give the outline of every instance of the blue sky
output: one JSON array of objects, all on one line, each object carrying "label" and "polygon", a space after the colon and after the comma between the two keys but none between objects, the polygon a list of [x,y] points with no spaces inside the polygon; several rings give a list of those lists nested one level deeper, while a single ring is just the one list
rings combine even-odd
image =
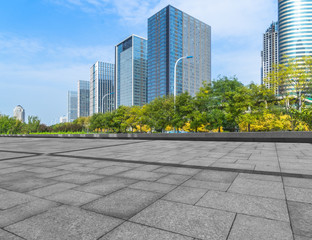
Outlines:
[{"label": "blue sky", "polygon": [[0,113],[12,116],[14,107],[21,104],[26,110],[26,116],[31,115],[39,116],[42,121],[48,125],[58,122],[60,117],[67,114],[67,90],[77,90],[77,80],[89,80],[89,69],[95,61],[114,62],[114,46],[132,34],[147,37],[147,18],[169,4],[174,6],[208,24],[212,27],[212,78],[216,79],[219,75],[235,76],[246,85],[251,82],[260,83],[260,52],[262,48],[262,35],[271,22],[277,20],[277,0],[170,0],[11,0],[2,2],[0,9]]}]

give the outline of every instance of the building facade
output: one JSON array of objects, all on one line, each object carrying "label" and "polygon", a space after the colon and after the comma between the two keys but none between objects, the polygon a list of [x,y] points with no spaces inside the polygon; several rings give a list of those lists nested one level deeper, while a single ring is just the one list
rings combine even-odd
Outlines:
[{"label": "building facade", "polygon": [[299,58],[307,56],[312,56],[312,0],[278,0],[278,10],[279,32],[279,57],[280,63],[284,63],[290,58]]},{"label": "building facade", "polygon": [[273,22],[263,35],[263,50],[261,53],[261,84],[264,84],[269,88],[273,87],[269,81],[265,81],[265,79],[267,79],[269,73],[273,71],[274,70],[274,66],[277,66],[279,62],[279,57],[278,36],[278,24],[277,22]]},{"label": "building facade", "polygon": [[118,44],[115,48],[115,62],[116,70],[115,81],[116,103],[116,108],[122,105],[127,106],[131,106],[136,105],[143,106],[146,102],[147,66],[147,40],[141,37],[133,35],[128,38],[122,42]]},{"label": "building facade", "polygon": [[204,81],[211,82],[211,27],[208,25],[181,11],[169,5],[148,19],[148,74],[147,97],[148,103],[159,96],[174,94],[174,67],[177,60],[183,56],[193,56],[193,59],[185,59],[180,62],[177,68],[177,94],[187,91],[190,95],[194,96],[201,86]]},{"label": "building facade", "polygon": [[25,121],[25,111],[21,105],[19,105],[15,107],[13,111],[13,116],[17,119],[24,123]]},{"label": "building facade", "polygon": [[76,118],[77,120],[77,111],[78,95],[77,91],[68,91],[68,122],[73,122]]},{"label": "building facade", "polygon": [[78,107],[77,105],[78,110],[77,115],[78,113],[78,118],[81,117],[85,117],[89,116],[89,112],[90,98],[90,82],[88,81],[79,80],[78,83]]},{"label": "building facade", "polygon": [[114,105],[115,103],[114,99],[115,97],[114,76],[115,78],[115,64],[102,62],[97,61],[90,69],[90,116],[96,113],[111,111],[115,109]]},{"label": "building facade", "polygon": [[60,123],[64,123],[68,122],[68,118],[66,116],[62,116],[62,118],[61,116],[59,121]]}]

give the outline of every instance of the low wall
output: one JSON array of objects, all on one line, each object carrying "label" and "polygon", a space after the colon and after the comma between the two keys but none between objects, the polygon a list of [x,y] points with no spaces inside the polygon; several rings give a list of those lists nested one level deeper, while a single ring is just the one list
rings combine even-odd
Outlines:
[{"label": "low wall", "polygon": [[37,138],[67,138],[88,139],[92,139],[96,138],[101,139],[126,139],[149,140],[177,140],[200,141],[230,141],[253,142],[279,142],[302,143],[312,143],[312,132],[253,132],[249,133],[162,133],[157,133],[149,134],[151,133],[115,134],[45,134],[47,135],[39,134],[38,135],[32,134],[0,135],[0,137],[14,137]]}]

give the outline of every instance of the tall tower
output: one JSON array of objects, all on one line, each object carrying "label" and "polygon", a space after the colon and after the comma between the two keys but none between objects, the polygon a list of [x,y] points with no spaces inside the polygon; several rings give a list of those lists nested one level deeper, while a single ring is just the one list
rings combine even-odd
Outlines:
[{"label": "tall tower", "polygon": [[263,35],[263,50],[261,53],[261,84],[265,84],[268,88],[272,87],[269,82],[264,82],[264,79],[267,77],[268,73],[272,72],[273,70],[274,65],[278,65],[279,61],[279,57],[278,36],[278,24],[277,22],[273,22]]},{"label": "tall tower", "polygon": [[68,122],[73,122],[76,118],[77,120],[77,104],[78,100],[77,95],[77,91],[68,91]]},{"label": "tall tower", "polygon": [[211,82],[211,27],[208,25],[181,11],[169,5],[148,19],[148,71],[147,100],[149,102],[159,96],[173,94],[174,90],[174,67],[177,59],[184,56],[193,56],[193,59],[185,59],[177,66],[177,94],[187,91],[190,95],[194,96],[201,86],[203,81]]},{"label": "tall tower", "polygon": [[88,81],[79,80],[78,83],[78,107],[77,105],[78,111],[78,118],[81,117],[85,117],[89,116],[89,112],[90,96],[90,82]]},{"label": "tall tower", "polygon": [[116,73],[115,77],[116,107],[117,108],[121,105],[127,106],[131,106],[136,105],[143,106],[146,102],[146,95],[147,73],[147,40],[141,37],[133,35],[128,38],[116,46],[115,49],[116,58],[115,59]]},{"label": "tall tower", "polygon": [[15,107],[13,111],[13,116],[17,119],[24,123],[25,121],[25,111],[21,105],[19,105]]},{"label": "tall tower", "polygon": [[114,110],[114,82],[115,68],[115,64],[102,62],[97,61],[90,69],[90,116],[96,113],[101,113],[99,112],[105,113],[105,112]]},{"label": "tall tower", "polygon": [[279,55],[280,63],[285,63],[288,58],[300,58],[306,56],[312,56],[312,1],[308,0],[278,0],[278,10],[279,32]]}]

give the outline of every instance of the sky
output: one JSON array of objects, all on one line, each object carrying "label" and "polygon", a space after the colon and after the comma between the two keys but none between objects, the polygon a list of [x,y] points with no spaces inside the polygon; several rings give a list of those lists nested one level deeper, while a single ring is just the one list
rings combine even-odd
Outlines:
[{"label": "sky", "polygon": [[67,91],[72,90],[77,90],[77,80],[90,80],[90,67],[97,61],[101,61],[114,63],[114,46],[132,34],[147,37],[147,19],[154,14],[169,4],[210,25],[212,29],[212,79],[216,79],[220,76],[236,76],[243,84],[260,83],[261,52],[262,48],[263,34],[272,22],[277,20],[277,0],[149,0],[10,0],[1,2],[0,13],[0,114],[12,116],[14,108],[18,105],[22,105],[26,112],[26,116],[38,116],[41,121],[48,125],[58,123],[61,116],[67,115]]}]

